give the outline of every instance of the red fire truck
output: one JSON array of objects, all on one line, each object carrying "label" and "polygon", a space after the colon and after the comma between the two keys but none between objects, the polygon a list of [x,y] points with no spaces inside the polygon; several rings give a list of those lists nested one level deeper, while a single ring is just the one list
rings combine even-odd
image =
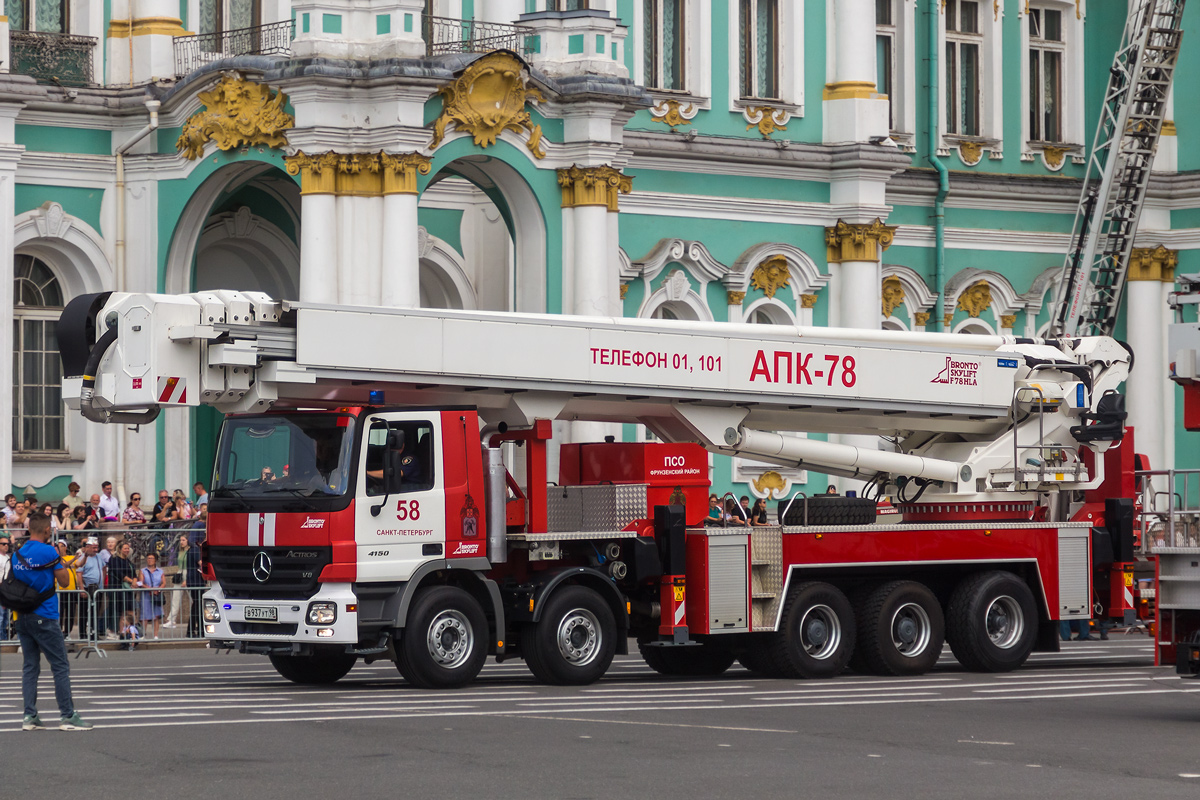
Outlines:
[{"label": "red fire truck", "polygon": [[[997,671],[1019,667],[1033,649],[1056,650],[1059,620],[1088,619],[1097,597],[1112,617],[1125,616],[1123,594],[1109,589],[1132,560],[1133,457],[1117,387],[1128,374],[1129,354],[1104,336],[1050,341],[978,336],[305,305],[232,291],[187,295],[107,294],[73,300],[59,323],[68,399],[91,421],[147,423],[162,409],[205,403],[225,411],[211,492],[203,615],[206,633],[215,645],[267,655],[281,674],[297,682],[335,682],[359,659],[393,659],[406,679],[421,687],[454,687],[474,679],[487,657],[523,658],[540,681],[571,684],[597,680],[633,639],[652,668],[667,674],[716,675],[736,660],[767,676],[832,677],[848,667],[903,676],[932,668],[946,642],[967,669]],[[866,497],[779,497],[777,525],[707,524],[709,451],[861,479]],[[552,420],[643,424],[661,443],[555,443]],[[876,495],[894,497],[904,521],[875,525]],[[839,438],[874,433],[879,444]],[[559,475],[547,475],[556,449]]]}]

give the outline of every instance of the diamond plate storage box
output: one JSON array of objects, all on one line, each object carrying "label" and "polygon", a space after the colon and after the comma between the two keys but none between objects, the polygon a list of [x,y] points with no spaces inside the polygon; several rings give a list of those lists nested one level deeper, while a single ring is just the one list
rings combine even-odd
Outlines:
[{"label": "diamond plate storage box", "polygon": [[547,532],[568,532],[581,530],[582,516],[582,495],[578,486],[553,487],[548,490],[547,501]]},{"label": "diamond plate storage box", "polygon": [[551,489],[548,494],[548,532],[594,531],[619,531],[631,522],[646,516],[647,502],[647,484],[630,484],[610,485],[570,486]]},{"label": "diamond plate storage box", "polygon": [[610,531],[621,530],[633,520],[646,517],[647,503],[647,484],[609,484],[576,487],[582,492],[582,530],[593,531]]}]

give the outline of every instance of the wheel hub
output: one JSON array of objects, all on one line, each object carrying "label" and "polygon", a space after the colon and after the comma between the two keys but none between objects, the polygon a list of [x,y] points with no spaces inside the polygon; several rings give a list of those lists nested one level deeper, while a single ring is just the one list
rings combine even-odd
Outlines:
[{"label": "wheel hub", "polygon": [[599,621],[593,613],[587,609],[577,608],[564,615],[558,627],[556,639],[560,655],[573,666],[583,666],[588,664],[599,655],[601,640]]},{"label": "wheel hub", "polygon": [[464,614],[456,610],[447,610],[438,614],[431,622],[427,638],[428,651],[433,660],[442,667],[453,669],[462,665],[469,657],[473,649],[473,634],[470,625]]},{"label": "wheel hub", "polygon": [[1003,649],[1011,648],[1019,641],[1023,633],[1024,625],[1024,619],[1020,607],[1015,599],[1010,596],[1005,595],[994,598],[986,610],[985,621],[987,635],[994,645]]},{"label": "wheel hub", "polygon": [[808,608],[800,621],[799,629],[801,646],[809,657],[819,660],[830,658],[838,651],[841,638],[841,627],[840,620],[835,611],[829,606],[821,604]]},{"label": "wheel hub", "polygon": [[891,625],[893,646],[900,654],[907,657],[916,657],[926,651],[932,638],[932,626],[926,609],[917,603],[905,603],[898,608],[893,615]]}]

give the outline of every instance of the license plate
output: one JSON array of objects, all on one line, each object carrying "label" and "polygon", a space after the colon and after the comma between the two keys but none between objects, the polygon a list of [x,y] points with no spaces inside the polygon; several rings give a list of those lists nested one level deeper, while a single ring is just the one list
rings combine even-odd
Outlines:
[{"label": "license plate", "polygon": [[249,620],[278,622],[277,608],[273,607],[244,607],[244,619]]}]

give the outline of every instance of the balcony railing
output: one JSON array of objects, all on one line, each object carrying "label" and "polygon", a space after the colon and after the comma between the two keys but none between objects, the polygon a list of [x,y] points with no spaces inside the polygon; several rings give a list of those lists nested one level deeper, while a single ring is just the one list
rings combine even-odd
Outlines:
[{"label": "balcony railing", "polygon": [[39,81],[65,86],[86,86],[93,83],[93,52],[99,42],[97,38],[70,34],[17,30],[9,30],[10,45],[11,72],[32,77]]},{"label": "balcony railing", "polygon": [[525,56],[531,54],[531,38],[536,36],[536,31],[525,26],[438,17],[425,15],[423,19],[427,56],[457,53],[485,53],[503,49],[511,50]]},{"label": "balcony railing", "polygon": [[177,77],[182,77],[209,63],[225,58],[242,55],[291,55],[291,41],[294,37],[294,20],[284,21],[246,28],[173,38],[173,42]]}]

